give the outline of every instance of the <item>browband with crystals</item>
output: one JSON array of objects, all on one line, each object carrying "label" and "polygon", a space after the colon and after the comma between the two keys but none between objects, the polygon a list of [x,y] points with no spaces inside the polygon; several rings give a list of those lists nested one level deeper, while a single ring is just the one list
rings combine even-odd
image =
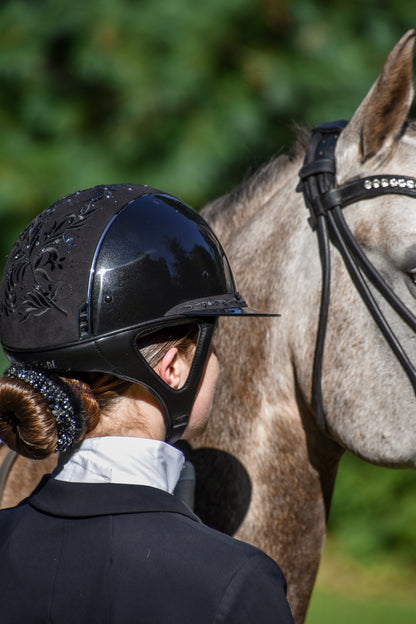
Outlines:
[{"label": "browband with crystals", "polygon": [[13,365],[4,373],[4,377],[16,378],[25,382],[33,388],[45,399],[51,412],[57,421],[58,439],[56,447],[56,452],[65,451],[77,440],[85,427],[86,415],[81,402],[68,385],[63,382],[56,374],[48,371],[39,370],[17,365]]},{"label": "browband with crystals", "polygon": [[361,200],[374,198],[388,194],[405,195],[416,198],[416,178],[393,175],[375,175],[357,179],[346,182],[340,186],[335,186],[326,191],[320,193],[319,198],[313,198],[316,216],[322,215],[337,206],[344,207]]}]

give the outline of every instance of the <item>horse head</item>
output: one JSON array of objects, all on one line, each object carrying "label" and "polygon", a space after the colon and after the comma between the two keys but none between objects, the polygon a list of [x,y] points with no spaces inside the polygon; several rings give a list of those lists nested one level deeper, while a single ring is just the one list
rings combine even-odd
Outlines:
[{"label": "horse head", "polygon": [[[413,97],[412,62],[415,31],[409,31],[398,43],[389,56],[379,77],[345,128],[341,132],[335,148],[337,204],[342,194],[346,202],[337,207],[332,219],[341,218],[358,245],[358,251],[366,267],[367,262],[378,278],[375,283],[356,257],[351,258],[354,265],[348,272],[341,241],[334,240],[330,248],[332,271],[328,312],[328,323],[322,365],[322,406],[325,426],[329,435],[345,448],[372,463],[395,467],[416,466],[416,428],[414,422],[416,411],[416,319],[413,315],[416,311],[416,196],[415,190],[416,125],[406,121]],[[366,298],[354,287],[352,269],[363,282],[362,287],[374,301],[373,309],[365,304]],[[385,332],[380,330],[380,323],[386,326]]]}]

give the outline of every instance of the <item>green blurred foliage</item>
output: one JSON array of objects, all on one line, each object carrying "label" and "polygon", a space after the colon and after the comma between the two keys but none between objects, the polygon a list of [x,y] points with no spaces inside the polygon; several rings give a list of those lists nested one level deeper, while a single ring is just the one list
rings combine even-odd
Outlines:
[{"label": "green blurred foliage", "polygon": [[70,0],[3,0],[0,7],[0,250],[2,255],[28,218],[58,198],[74,190],[105,182],[142,182],[168,189],[196,207],[230,189],[248,170],[289,147],[292,140],[291,122],[308,124],[350,116],[376,76],[389,49],[410,26],[413,0],[399,0],[393,10],[387,1],[328,0],[214,0],[198,4],[190,0]]},{"label": "green blurred foliage", "polygon": [[403,603],[396,600],[389,602],[388,595],[384,600],[376,599],[366,599],[334,595],[323,592],[315,592],[306,619],[306,624],[348,624],[354,623],[377,624],[414,624],[416,612],[415,605]]},{"label": "green blurred foliage", "polygon": [[407,568],[416,570],[416,475],[414,470],[407,469],[397,470],[370,465],[347,453],[342,460],[335,487],[329,523],[329,535],[335,536],[345,554],[352,556],[363,564],[378,564],[392,558]]},{"label": "green blurred foliage", "polygon": [[[0,10],[0,265],[22,227],[38,212],[57,199],[77,189],[104,183],[144,183],[168,190],[197,208],[233,187],[248,172],[277,153],[287,150],[293,140],[292,123],[307,125],[350,117],[378,74],[388,52],[404,32],[413,26],[414,0],[365,0],[210,0],[202,4],[189,0],[2,0]],[[341,470],[331,517],[331,530],[342,534],[351,550],[361,556],[373,557],[377,549],[398,549],[399,555],[414,561],[416,513],[413,498],[415,475],[349,464]]]}]

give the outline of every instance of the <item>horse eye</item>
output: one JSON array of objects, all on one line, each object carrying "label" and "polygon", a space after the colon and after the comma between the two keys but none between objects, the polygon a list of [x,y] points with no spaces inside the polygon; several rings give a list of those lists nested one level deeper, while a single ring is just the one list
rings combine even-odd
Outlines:
[{"label": "horse eye", "polygon": [[410,271],[409,270],[409,275],[411,278],[414,284],[416,284],[416,268],[414,269]]}]

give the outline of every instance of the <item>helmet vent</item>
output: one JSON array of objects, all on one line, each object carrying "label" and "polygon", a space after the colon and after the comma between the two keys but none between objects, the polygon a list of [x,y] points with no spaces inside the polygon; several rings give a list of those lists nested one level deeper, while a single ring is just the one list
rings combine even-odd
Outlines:
[{"label": "helmet vent", "polygon": [[90,328],[89,313],[89,309],[88,302],[86,302],[79,308],[79,339],[81,340],[90,337]]}]

